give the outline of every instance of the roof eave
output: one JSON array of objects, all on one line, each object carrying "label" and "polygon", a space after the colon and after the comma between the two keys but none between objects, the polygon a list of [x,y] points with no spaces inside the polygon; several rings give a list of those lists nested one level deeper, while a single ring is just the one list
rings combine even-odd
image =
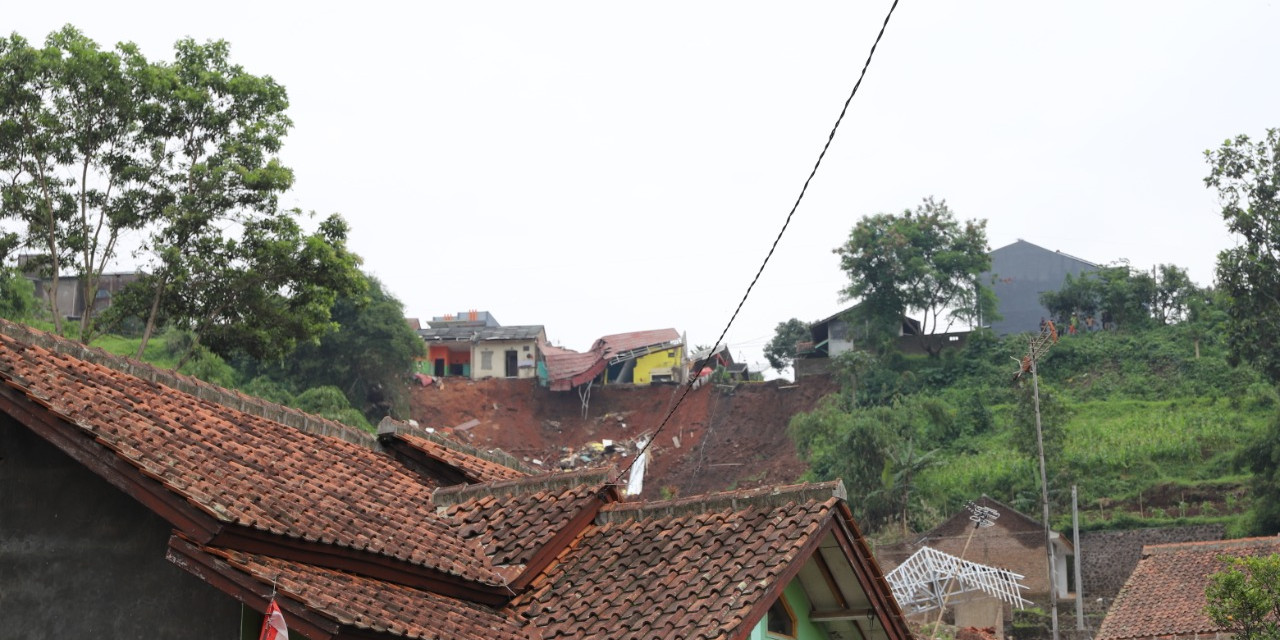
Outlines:
[{"label": "roof eave", "polygon": [[175,565],[192,574],[211,586],[245,604],[256,611],[264,614],[273,596],[284,614],[289,628],[313,640],[334,640],[341,637],[342,625],[313,611],[283,594],[276,593],[267,585],[239,571],[221,559],[206,553],[195,544],[179,535],[173,535],[170,539],[166,558]]}]

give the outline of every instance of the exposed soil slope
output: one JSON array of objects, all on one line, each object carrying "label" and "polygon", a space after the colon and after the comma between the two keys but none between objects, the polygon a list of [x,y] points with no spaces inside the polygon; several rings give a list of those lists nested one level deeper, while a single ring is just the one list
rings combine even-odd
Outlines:
[{"label": "exposed soil slope", "polygon": [[[604,454],[587,461],[578,453],[591,451],[589,444],[609,440],[623,444],[622,451],[642,436],[651,436],[683,390],[681,386],[655,385],[647,387],[615,386],[593,389],[587,417],[583,419],[581,403],[575,392],[553,392],[537,387],[533,380],[494,379],[479,381],[448,379],[440,386],[412,389],[411,416],[423,426],[450,432],[457,438],[483,448],[499,448],[522,459],[535,468],[554,469],[564,460],[578,467],[608,464],[624,467],[632,458],[622,453]],[[806,470],[785,430],[792,414],[811,409],[819,399],[835,389],[827,377],[806,377],[799,386],[783,381],[739,385],[735,388],[708,386],[690,392],[651,447],[643,496],[682,495],[795,482]]]}]

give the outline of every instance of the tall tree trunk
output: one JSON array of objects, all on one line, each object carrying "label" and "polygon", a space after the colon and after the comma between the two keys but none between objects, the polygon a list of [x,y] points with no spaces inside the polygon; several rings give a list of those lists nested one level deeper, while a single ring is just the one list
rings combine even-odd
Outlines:
[{"label": "tall tree trunk", "polygon": [[152,303],[148,315],[142,338],[135,357],[138,359],[142,359],[146,347],[153,333],[155,327],[158,310],[164,288],[167,286],[167,275],[162,275],[156,287]]}]

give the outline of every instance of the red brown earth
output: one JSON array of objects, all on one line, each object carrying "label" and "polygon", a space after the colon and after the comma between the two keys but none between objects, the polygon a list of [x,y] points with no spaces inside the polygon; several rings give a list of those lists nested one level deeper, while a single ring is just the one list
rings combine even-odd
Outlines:
[{"label": "red brown earth", "polygon": [[[480,448],[500,448],[536,469],[556,470],[560,460],[571,457],[577,468],[610,464],[624,468],[632,459],[620,453],[600,456],[588,464],[577,455],[591,443],[613,440],[625,450],[640,437],[653,435],[684,389],[681,385],[655,385],[644,387],[621,385],[593,389],[586,419],[576,392],[554,392],[538,387],[534,380],[491,379],[478,381],[449,378],[441,386],[417,387],[411,391],[411,417],[424,427],[433,427]],[[806,470],[785,430],[792,415],[810,410],[820,398],[836,390],[827,376],[806,377],[801,384],[779,381],[743,384],[733,387],[706,386],[689,392],[651,446],[643,496],[647,499],[796,482]]]}]

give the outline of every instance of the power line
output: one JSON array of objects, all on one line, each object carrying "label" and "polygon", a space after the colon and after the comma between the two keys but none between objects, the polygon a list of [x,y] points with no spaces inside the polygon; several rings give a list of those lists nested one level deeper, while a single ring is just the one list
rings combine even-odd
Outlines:
[{"label": "power line", "polygon": [[[894,0],[871,47],[857,80],[844,104],[810,173],[804,182],[799,194],[763,261],[734,311],[711,350],[713,352],[719,347],[736,319],[780,242],[826,154],[843,119],[866,74],[877,47],[883,36],[892,15],[898,4],[898,0]],[[627,475],[634,464],[657,440],[658,436],[665,427],[691,390],[697,377],[691,375],[684,385],[683,392],[665,416],[648,441],[619,473],[613,484],[618,484],[623,476]]]}]

